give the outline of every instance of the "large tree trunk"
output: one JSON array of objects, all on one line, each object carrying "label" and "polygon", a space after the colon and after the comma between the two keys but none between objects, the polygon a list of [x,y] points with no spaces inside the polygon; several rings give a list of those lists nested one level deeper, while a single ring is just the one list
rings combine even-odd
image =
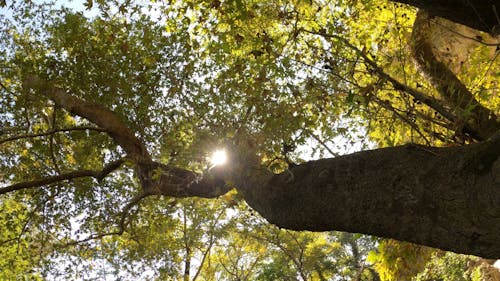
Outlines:
[{"label": "large tree trunk", "polygon": [[265,184],[256,183],[251,179],[258,178],[253,172],[238,180],[237,184],[249,205],[272,223],[286,229],[320,231],[335,230],[369,234],[397,239],[453,251],[492,258],[500,258],[500,138],[497,134],[495,141],[461,147],[437,148],[412,145],[366,151],[331,159],[324,159],[305,163],[279,175],[272,176]]},{"label": "large tree trunk", "polygon": [[425,10],[431,15],[447,19],[451,21],[465,25],[475,29],[489,33],[493,35],[500,35],[500,1],[496,0],[392,0],[390,1],[408,4]]}]

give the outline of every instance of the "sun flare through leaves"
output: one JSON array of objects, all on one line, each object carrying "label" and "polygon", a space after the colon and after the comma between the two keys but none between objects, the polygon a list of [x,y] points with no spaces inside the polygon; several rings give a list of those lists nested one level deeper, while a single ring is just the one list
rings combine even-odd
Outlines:
[{"label": "sun flare through leaves", "polygon": [[219,166],[225,164],[227,160],[227,155],[225,150],[221,149],[222,150],[217,150],[214,152],[213,153],[210,159],[212,166]]}]

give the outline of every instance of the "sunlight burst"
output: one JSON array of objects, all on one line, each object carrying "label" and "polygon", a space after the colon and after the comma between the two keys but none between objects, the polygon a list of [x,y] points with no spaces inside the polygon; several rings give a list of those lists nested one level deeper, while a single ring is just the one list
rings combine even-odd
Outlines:
[{"label": "sunlight burst", "polygon": [[213,166],[221,165],[225,163],[227,159],[227,156],[225,150],[218,150],[213,153],[210,161]]}]

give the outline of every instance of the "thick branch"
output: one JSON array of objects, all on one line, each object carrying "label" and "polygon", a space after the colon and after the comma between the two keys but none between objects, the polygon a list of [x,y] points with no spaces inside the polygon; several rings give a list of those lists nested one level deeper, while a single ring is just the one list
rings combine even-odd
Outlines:
[{"label": "thick branch", "polygon": [[213,198],[218,197],[226,193],[235,187],[236,181],[242,181],[243,178],[248,177],[252,178],[252,183],[264,183],[272,175],[270,171],[260,166],[260,159],[254,154],[255,150],[254,144],[252,143],[240,133],[241,141],[235,141],[239,144],[227,144],[226,149],[228,156],[228,164],[214,167],[200,174],[184,169],[163,164],[156,162],[138,162],[136,165],[141,167],[141,171],[148,171],[138,174],[143,186],[148,186],[147,192],[155,194],[173,197],[194,197]]},{"label": "thick branch", "polygon": [[498,0],[392,0],[390,1],[408,4],[425,10],[432,16],[436,16],[480,30],[495,35],[500,34],[500,5]]},{"label": "thick branch", "polygon": [[[26,78],[24,86],[28,89],[33,89],[52,99],[55,103],[70,112],[85,118],[102,128],[126,151],[128,155],[135,163],[135,171],[140,180],[144,192],[148,194],[159,194],[176,197],[188,197],[192,196],[207,197],[216,197],[227,192],[230,188],[226,186],[222,180],[212,177],[200,177],[197,173],[182,169],[165,165],[152,161],[143,143],[136,137],[134,133],[115,113],[101,105],[83,100],[68,93],[64,90],[34,76]],[[19,184],[4,188],[5,192],[20,189],[43,185],[71,178],[91,176],[96,177],[96,171],[87,171],[74,172],[27,183]]]},{"label": "thick branch", "polygon": [[170,166],[155,162],[140,163],[141,169],[148,172],[139,175],[142,184],[150,187],[149,193],[179,198],[190,197],[194,197],[213,198],[218,197],[226,193],[232,189],[224,180],[218,169],[225,169],[223,168],[215,168],[203,175],[184,169]]},{"label": "thick branch", "polygon": [[137,138],[132,130],[113,112],[102,105],[87,101],[67,93],[64,89],[57,87],[50,82],[44,81],[35,76],[30,76],[25,79],[24,86],[27,89],[31,89],[51,99],[57,104],[71,113],[85,118],[102,128],[121,146],[132,159],[150,160],[150,157],[142,141]]},{"label": "thick branch", "polygon": [[113,171],[117,169],[125,161],[121,159],[112,162],[105,166],[102,171],[86,170],[79,170],[48,177],[41,179],[19,183],[4,187],[0,188],[0,194],[4,194],[15,191],[25,189],[39,187],[63,181],[77,178],[88,177],[92,177],[96,179],[100,182],[109,174]]},{"label": "thick branch", "polygon": [[497,121],[494,113],[480,104],[473,95],[467,88],[447,66],[434,55],[432,40],[430,38],[432,32],[437,32],[431,28],[431,19],[427,12],[421,10],[418,13],[413,28],[411,44],[414,59],[420,69],[436,89],[444,100],[450,105],[453,110],[457,111],[457,115],[477,133],[477,137],[481,140],[485,140],[500,129],[500,122]]}]

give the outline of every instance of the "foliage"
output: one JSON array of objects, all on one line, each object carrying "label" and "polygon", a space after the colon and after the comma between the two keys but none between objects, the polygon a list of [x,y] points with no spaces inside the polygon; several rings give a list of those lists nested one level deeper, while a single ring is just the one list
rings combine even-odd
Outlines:
[{"label": "foliage", "polygon": [[405,242],[401,242],[393,240],[382,240],[376,252],[371,252],[368,258],[369,262],[373,263],[375,268],[383,281],[402,280],[409,280],[420,271],[422,271],[434,252],[433,249]]},{"label": "foliage", "polygon": [[471,280],[475,281],[484,280],[480,267],[473,268],[469,268],[467,264],[471,261],[467,258],[464,258],[460,256],[449,253],[434,255],[424,270],[416,276],[413,280],[419,281],[428,280],[439,280],[448,281]]},{"label": "foliage", "polygon": [[30,223],[30,216],[33,216],[26,209],[23,203],[17,201],[13,198],[6,198],[0,202],[0,255],[3,257],[0,261],[0,279],[5,280],[13,280],[18,278],[21,271],[23,273],[22,278],[32,280],[41,280],[39,275],[37,274],[33,265],[39,258],[35,253],[40,252],[43,256],[43,245],[30,243],[31,238],[26,236],[24,232]]},{"label": "foliage", "polygon": [[227,237],[227,241],[216,247],[214,253],[209,257],[214,271],[218,268],[223,269],[221,277],[225,280],[298,280],[344,280],[352,278],[361,278],[358,280],[377,280],[365,260],[367,253],[375,247],[375,240],[369,237],[336,232],[328,233],[296,232],[277,228],[268,224],[259,216],[247,211],[241,213],[237,224],[238,231]]}]

